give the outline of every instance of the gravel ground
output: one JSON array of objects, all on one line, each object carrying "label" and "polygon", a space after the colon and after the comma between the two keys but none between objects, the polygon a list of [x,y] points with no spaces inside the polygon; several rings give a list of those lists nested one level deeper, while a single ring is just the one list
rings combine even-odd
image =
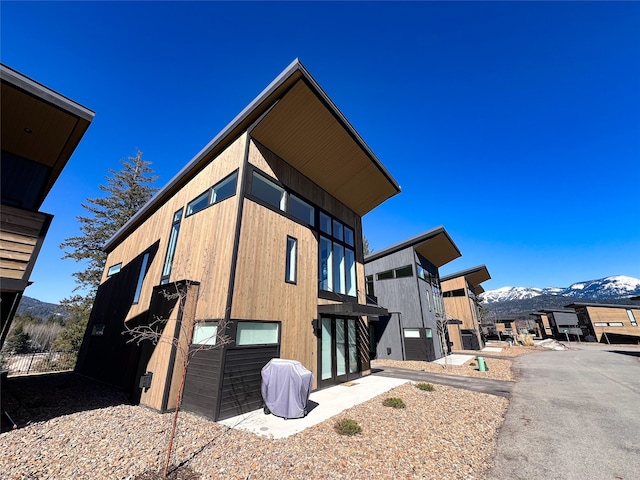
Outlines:
[{"label": "gravel ground", "polygon": [[[497,434],[509,402],[504,398],[437,385],[432,392],[421,391],[411,384],[405,384],[383,395],[347,410],[340,415],[286,439],[274,440],[238,430],[234,430],[185,412],[180,414],[173,464],[184,464],[177,478],[206,479],[477,479],[484,478],[495,452]],[[47,419],[0,435],[0,479],[130,479],[155,478],[149,472],[158,470],[164,459],[173,414],[162,415],[142,407],[122,404],[79,411],[81,393],[78,386],[74,391],[69,415],[47,414],[44,406],[40,406],[40,417]],[[338,435],[333,428],[337,419],[352,418],[361,425],[363,433],[350,437]],[[403,410],[383,406],[381,401],[392,396],[401,398],[407,406]],[[97,385],[91,382],[87,386],[90,395]],[[111,401],[118,401],[119,392],[113,392]]]},{"label": "gravel ground", "polygon": [[498,356],[501,357],[513,357],[543,351],[548,351],[548,349],[543,347],[514,345],[510,347],[506,343],[502,344],[494,345],[489,345],[489,347],[498,347],[503,349],[499,352],[497,352],[470,350],[457,350],[453,353],[469,354],[474,355],[480,355],[484,357]]},{"label": "gravel ground", "polygon": [[[375,360],[371,362],[372,368],[395,367],[441,374],[500,380],[511,381],[515,379],[511,369],[512,360],[485,357],[485,363],[488,368],[487,372],[479,372],[475,358],[471,359],[461,366],[451,365],[446,366],[429,362],[417,361],[381,360]],[[479,353],[476,350],[475,354]],[[470,364],[475,363],[475,365]]]}]

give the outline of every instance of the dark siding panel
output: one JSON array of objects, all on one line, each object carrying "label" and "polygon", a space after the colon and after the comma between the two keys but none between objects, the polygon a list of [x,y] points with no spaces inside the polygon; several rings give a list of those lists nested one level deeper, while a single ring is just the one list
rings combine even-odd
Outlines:
[{"label": "dark siding panel", "polygon": [[430,362],[436,360],[433,338],[426,338],[426,330],[421,328],[420,331],[420,338],[405,338],[405,352],[406,360],[426,361]]},{"label": "dark siding panel", "polygon": [[261,370],[271,359],[279,357],[279,345],[264,347],[229,349],[226,354],[221,403],[218,420],[225,419],[260,408],[263,404],[261,393]]},{"label": "dark siding panel", "polygon": [[465,350],[480,350],[481,348],[475,330],[462,330],[461,333],[463,348]]},{"label": "dark siding panel", "polygon": [[191,346],[191,356],[185,381],[182,405],[183,409],[195,413],[214,419],[218,399],[217,395],[220,383],[222,358],[224,351],[222,348],[216,348],[194,352],[194,348],[198,348]]}]

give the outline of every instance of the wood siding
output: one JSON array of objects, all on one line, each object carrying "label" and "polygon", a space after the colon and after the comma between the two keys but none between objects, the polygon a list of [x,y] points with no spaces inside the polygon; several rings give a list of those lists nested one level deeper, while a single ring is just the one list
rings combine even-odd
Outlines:
[{"label": "wood siding", "polygon": [[[317,388],[317,343],[312,326],[312,320],[317,318],[317,305],[336,302],[318,298],[318,237],[314,230],[291,219],[280,212],[269,209],[249,199],[245,199],[244,204],[231,314],[232,318],[273,320],[282,321],[281,357],[299,361],[315,375],[313,389]],[[360,217],[301,174],[264,146],[252,140],[249,151],[249,163],[273,178],[305,200],[329,213],[354,229],[355,240],[357,288],[361,302],[365,304],[364,289],[364,271],[362,249],[362,230]],[[287,235],[298,239],[297,278],[296,284],[285,283],[286,247]],[[363,362],[367,372],[369,362]]]},{"label": "wood siding", "polygon": [[3,280],[3,290],[7,289],[6,279],[22,282],[21,288],[25,288],[52,218],[51,215],[38,212],[32,212],[4,205],[0,213],[1,217],[0,230],[0,276]]},{"label": "wood siding", "polygon": [[[474,299],[469,296],[469,286],[464,276],[462,276],[443,282],[441,286],[443,293],[460,289],[464,289],[464,296],[448,297],[443,296],[444,308],[448,319],[456,319],[464,322],[458,327],[462,336],[467,336],[471,331],[476,338],[472,342],[461,337],[458,339],[454,329],[449,328],[451,340],[454,342],[453,349],[470,349],[468,345],[474,345],[473,349],[479,349],[483,346],[477,314],[477,310]],[[457,344],[460,340],[460,345]]]},{"label": "wood siding", "polygon": [[[586,307],[591,325],[595,333],[598,342],[609,343],[617,343],[624,340],[628,340],[634,343],[640,342],[640,326],[632,326],[626,310],[631,310],[636,320],[636,324],[640,325],[640,308],[634,308],[630,309],[622,308],[600,307],[589,306]],[[603,323],[620,322],[624,326],[595,326],[595,323]],[[632,337],[630,340],[624,337]],[[632,341],[635,337],[635,342]]]},{"label": "wood siding", "polygon": [[[171,281],[186,279],[202,282],[196,317],[202,319],[224,317],[236,222],[238,197],[237,190],[234,196],[190,216],[184,216],[181,222],[171,276]],[[154,244],[158,244],[158,253],[149,263],[138,305],[132,305],[126,320],[136,317],[148,309],[153,288],[160,283],[174,212],[185,208],[189,202],[241,166],[246,136],[242,136],[226,149],[162,206],[109,254],[102,280],[106,281],[108,267],[122,262],[123,268],[142,251]]]}]

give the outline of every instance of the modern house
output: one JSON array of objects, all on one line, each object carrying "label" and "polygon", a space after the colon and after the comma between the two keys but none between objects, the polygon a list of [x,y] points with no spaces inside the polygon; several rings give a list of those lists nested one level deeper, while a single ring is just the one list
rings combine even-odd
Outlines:
[{"label": "modern house", "polygon": [[529,314],[533,317],[536,324],[537,336],[544,338],[549,338],[553,336],[553,330],[549,321],[548,315],[544,312],[539,311]]},{"label": "modern house", "polygon": [[[78,372],[138,393],[140,403],[163,412],[175,408],[183,355],[191,351],[183,394],[183,408],[219,420],[262,407],[260,369],[273,357],[297,360],[314,374],[314,390],[370,374],[368,317],[388,313],[385,309],[365,304],[361,217],[400,191],[399,185],[301,63],[295,60],[103,246],[109,256],[79,356]],[[140,347],[125,341],[124,326],[158,329],[159,343],[144,341]]]},{"label": "modern house", "polygon": [[1,98],[1,134],[1,171],[0,276],[1,294],[0,347],[4,344],[18,305],[26,288],[31,284],[30,276],[54,215],[38,211],[94,118],[94,112],[29,78],[5,65],[0,64]]},{"label": "modern house", "polygon": [[444,276],[441,280],[444,304],[444,308],[447,314],[449,335],[453,350],[479,350],[483,348],[484,344],[482,337],[478,295],[484,292],[484,288],[480,285],[491,278],[486,265],[481,265]]},{"label": "modern house", "polygon": [[439,275],[439,268],[449,262],[461,256],[460,251],[443,227],[438,227],[424,233],[369,255],[365,256],[365,281],[367,297],[373,302],[389,311],[389,315],[378,317],[369,322],[372,355],[379,359],[412,360],[432,361],[443,356],[442,345],[446,345],[447,339],[441,338],[438,323],[445,321]]},{"label": "modern house", "polygon": [[568,308],[562,309],[541,309],[539,312],[547,317],[548,324],[551,330],[551,336],[558,340],[572,340],[570,339],[580,340],[585,334],[579,325],[578,318],[575,311]]},{"label": "modern house", "polygon": [[574,310],[579,325],[585,336],[593,336],[597,342],[604,343],[640,344],[640,329],[637,324],[640,319],[640,305],[605,304],[576,302],[564,307]]}]

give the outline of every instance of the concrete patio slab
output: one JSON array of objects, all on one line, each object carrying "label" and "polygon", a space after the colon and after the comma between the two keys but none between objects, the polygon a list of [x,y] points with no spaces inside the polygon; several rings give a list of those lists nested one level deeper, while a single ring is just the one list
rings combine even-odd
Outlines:
[{"label": "concrete patio slab", "polygon": [[466,362],[475,357],[474,355],[458,354],[452,354],[447,356],[445,361],[445,356],[430,363],[444,364],[453,365],[460,366],[465,364]]},{"label": "concrete patio slab", "polygon": [[275,438],[285,438],[297,433],[337,415],[351,407],[371,399],[409,381],[405,379],[392,378],[369,375],[344,384],[316,391],[311,394],[308,406],[311,410],[304,418],[294,419],[284,419],[271,414],[265,414],[262,409],[250,412],[221,421],[218,423],[234,428],[245,430],[263,436]]}]

